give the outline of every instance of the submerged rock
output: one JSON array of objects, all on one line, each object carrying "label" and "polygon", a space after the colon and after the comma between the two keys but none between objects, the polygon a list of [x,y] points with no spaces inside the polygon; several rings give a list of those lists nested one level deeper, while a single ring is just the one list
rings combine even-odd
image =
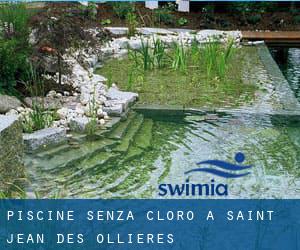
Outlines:
[{"label": "submerged rock", "polygon": [[15,97],[6,95],[0,95],[0,113],[4,114],[10,110],[12,109],[16,109],[17,107],[21,106],[21,102]]}]

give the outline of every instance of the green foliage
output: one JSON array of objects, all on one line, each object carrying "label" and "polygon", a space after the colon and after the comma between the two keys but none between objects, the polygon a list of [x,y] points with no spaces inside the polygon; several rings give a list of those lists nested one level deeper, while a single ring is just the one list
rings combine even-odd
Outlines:
[{"label": "green foliage", "polygon": [[262,19],[262,18],[261,14],[251,14],[251,15],[247,17],[247,20],[249,24],[255,24],[259,23]]},{"label": "green foliage", "polygon": [[136,30],[138,23],[136,14],[132,13],[128,13],[126,16],[126,21],[128,29],[128,36],[130,37],[135,35],[136,34]]},{"label": "green foliage", "polygon": [[30,16],[30,12],[26,9],[25,4],[19,3],[8,3],[0,6],[0,76],[0,92],[9,93],[15,93],[14,87],[16,86],[17,82],[20,78],[23,78],[28,66],[28,59],[30,52],[30,48],[28,40],[29,36],[29,28],[28,23]]},{"label": "green foliage", "polygon": [[38,104],[37,102],[33,104],[32,111],[27,114],[23,117],[22,126],[23,124],[23,131],[26,133],[31,133],[38,130],[50,127],[53,124],[54,120],[54,116],[52,111],[46,111],[43,106],[39,102]]},{"label": "green foliage", "polygon": [[300,15],[297,15],[293,17],[293,19],[296,24],[300,24]]},{"label": "green foliage", "polygon": [[221,79],[224,79],[227,70],[228,64],[233,52],[233,47],[234,41],[230,40],[228,44],[225,47],[221,45],[218,41],[211,41],[206,44],[204,48],[203,55],[206,67],[206,70],[207,78],[210,79],[213,77],[217,77]]},{"label": "green foliage", "polygon": [[147,71],[156,68],[163,68],[166,64],[167,55],[166,50],[166,45],[159,39],[155,39],[157,40],[153,40],[153,44],[154,48],[152,49],[148,40],[145,42],[143,39],[141,42],[141,48],[137,50],[129,49],[129,53],[128,55],[130,59],[134,62],[136,70],[142,67],[142,71]]},{"label": "green foliage", "polygon": [[114,12],[115,12],[117,16],[121,19],[125,19],[129,13],[134,13],[135,11],[135,7],[133,3],[127,2],[113,2],[112,4]]},{"label": "green foliage", "polygon": [[187,24],[188,22],[188,20],[186,18],[182,17],[178,19],[177,22],[178,25],[183,26]]},{"label": "green foliage", "polygon": [[97,14],[97,9],[98,7],[96,3],[91,3],[93,2],[89,3],[88,2],[87,11],[87,16],[92,20],[96,20]]},{"label": "green foliage", "polygon": [[85,131],[86,132],[88,136],[93,136],[96,132],[98,127],[97,118],[98,106],[96,100],[96,91],[94,86],[94,90],[92,96],[92,100],[90,100],[89,105],[89,116],[92,118],[86,126]]},{"label": "green foliage", "polygon": [[105,20],[101,20],[101,25],[108,25],[112,23],[111,19],[103,19]]},{"label": "green foliage", "polygon": [[174,15],[171,13],[174,11],[175,5],[171,3],[168,3],[168,5],[166,5],[161,8],[155,9],[154,12],[154,21],[159,25],[163,24],[168,25],[173,24],[175,19]]},{"label": "green foliage", "polygon": [[15,93],[14,87],[16,86],[18,79],[24,75],[26,71],[28,65],[27,61],[29,54],[26,48],[22,49],[18,40],[16,39],[0,39],[0,80],[0,92],[7,93]]},{"label": "green foliage", "polygon": [[172,67],[175,70],[180,70],[180,71],[185,73],[187,69],[188,53],[183,44],[181,43],[182,44],[175,43],[173,48]]},{"label": "green foliage", "polygon": [[[50,111],[45,110],[44,101],[43,96],[41,99],[37,99],[33,98],[32,102],[32,111],[24,115],[22,120],[23,130],[26,133],[31,133],[38,130],[46,128],[51,126],[56,118],[56,112]],[[27,72],[26,81],[23,82],[30,93],[32,97],[36,97],[44,94],[44,86],[42,81],[39,75],[34,67],[30,64]]]},{"label": "green foliage", "polygon": [[159,69],[164,67],[165,66],[166,50],[166,45],[159,39],[153,39],[154,48],[153,51],[153,62]]},{"label": "green foliage", "polygon": [[276,7],[277,6],[273,4],[275,3],[269,2],[235,2],[228,5],[228,8],[232,11],[237,11],[243,14],[248,13],[265,13],[267,12],[274,11]]}]

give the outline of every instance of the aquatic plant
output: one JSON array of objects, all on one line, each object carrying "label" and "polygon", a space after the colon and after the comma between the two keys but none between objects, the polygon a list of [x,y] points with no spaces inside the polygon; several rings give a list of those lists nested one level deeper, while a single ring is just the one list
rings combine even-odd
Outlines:
[{"label": "aquatic plant", "polygon": [[206,70],[207,78],[209,79],[214,76],[216,76],[222,79],[226,76],[225,75],[227,68],[229,60],[230,59],[233,52],[233,47],[234,41],[231,39],[225,47],[221,45],[221,43],[217,41],[209,41],[204,47],[204,54],[203,52],[204,59],[206,66]]},{"label": "aquatic plant", "polygon": [[92,98],[89,102],[88,107],[89,107],[89,111],[88,113],[90,117],[90,121],[89,122],[86,126],[85,128],[85,132],[86,132],[88,136],[93,136],[96,132],[98,127],[97,120],[98,110],[98,106],[96,100],[96,90],[94,85],[94,89],[92,94]]},{"label": "aquatic plant", "polygon": [[132,13],[128,13],[126,16],[126,22],[128,29],[128,37],[134,36],[136,33],[136,31],[138,23],[136,14]]},{"label": "aquatic plant", "polygon": [[166,47],[164,43],[159,39],[153,39],[153,43],[154,47],[153,52],[153,56],[154,64],[159,68],[163,68],[164,66],[164,60],[166,56]]},{"label": "aquatic plant", "polygon": [[55,111],[47,111],[45,108],[43,94],[44,96],[44,84],[42,80],[35,67],[31,64],[29,64],[29,68],[27,72],[27,81],[23,81],[23,83],[29,92],[32,97],[32,111],[24,115],[22,121],[23,131],[27,133],[31,133],[35,131],[49,127],[52,125],[55,119]]},{"label": "aquatic plant", "polygon": [[141,48],[139,51],[141,53],[143,62],[143,66],[144,70],[148,70],[152,68],[153,62],[153,58],[151,54],[151,47],[148,40],[147,39],[146,44],[142,39]]},{"label": "aquatic plant", "polygon": [[175,70],[179,70],[182,72],[186,72],[187,68],[187,65],[188,55],[187,51],[182,43],[174,43],[173,48],[172,64],[172,68]]},{"label": "aquatic plant", "polygon": [[191,61],[192,65],[196,66],[197,65],[200,63],[200,56],[201,52],[199,47],[199,43],[195,37],[194,38],[192,41],[191,45],[189,49],[189,54]]}]

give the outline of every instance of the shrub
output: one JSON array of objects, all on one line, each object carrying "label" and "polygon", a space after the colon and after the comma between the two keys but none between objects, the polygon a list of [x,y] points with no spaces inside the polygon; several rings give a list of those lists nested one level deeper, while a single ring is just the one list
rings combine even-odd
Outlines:
[{"label": "shrub", "polygon": [[182,17],[178,19],[177,24],[181,26],[183,26],[187,24],[188,22],[189,21],[185,18]]},{"label": "shrub", "polygon": [[129,13],[131,13],[135,12],[135,8],[133,3],[127,2],[113,2],[112,4],[114,12],[115,12],[117,16],[121,19],[125,19]]},{"label": "shrub", "polygon": [[296,24],[300,24],[300,15],[297,15],[293,17],[293,19]]},{"label": "shrub", "polygon": [[247,19],[248,23],[252,24],[256,24],[260,22],[262,18],[261,14],[254,14],[247,17]]},{"label": "shrub", "polygon": [[170,3],[168,5],[161,7],[163,8],[156,9],[154,10],[154,14],[155,22],[160,25],[162,24],[169,25],[174,23],[175,18],[173,14],[172,13],[174,10],[174,5]]},{"label": "shrub", "polygon": [[12,39],[6,40],[0,39],[0,92],[4,93],[13,94],[16,92],[15,87],[18,79],[23,76],[26,70],[28,53],[27,53],[26,49],[23,50],[19,43],[17,39]]},{"label": "shrub", "polygon": [[126,21],[128,29],[128,36],[130,37],[135,35],[136,34],[136,30],[138,23],[136,15],[133,13],[128,13],[126,17]]},{"label": "shrub", "polygon": [[29,28],[28,24],[30,13],[26,8],[24,4],[20,3],[10,3],[8,4],[4,4],[0,6],[0,77],[0,91],[8,93],[15,93],[15,87],[18,80],[23,77],[28,65],[27,60],[29,56],[30,52],[30,48],[28,40],[29,38]]}]

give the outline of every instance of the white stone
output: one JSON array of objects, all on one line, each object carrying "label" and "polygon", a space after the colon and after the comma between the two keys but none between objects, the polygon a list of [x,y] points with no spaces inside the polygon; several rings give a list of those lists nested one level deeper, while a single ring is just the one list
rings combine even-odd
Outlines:
[{"label": "white stone", "polygon": [[8,116],[14,115],[18,115],[18,111],[14,109],[9,110],[6,114]]},{"label": "white stone", "polygon": [[56,95],[57,94],[56,91],[52,90],[48,92],[47,97],[51,97],[54,98]]},{"label": "white stone", "polygon": [[100,125],[104,125],[105,124],[105,120],[104,119],[100,119],[99,121]]},{"label": "white stone", "polygon": [[57,113],[60,119],[66,119],[68,115],[69,111],[69,109],[64,107],[62,108],[57,110]]},{"label": "white stone", "polygon": [[18,106],[16,110],[20,113],[24,112],[24,108],[20,106],[19,108]]}]

